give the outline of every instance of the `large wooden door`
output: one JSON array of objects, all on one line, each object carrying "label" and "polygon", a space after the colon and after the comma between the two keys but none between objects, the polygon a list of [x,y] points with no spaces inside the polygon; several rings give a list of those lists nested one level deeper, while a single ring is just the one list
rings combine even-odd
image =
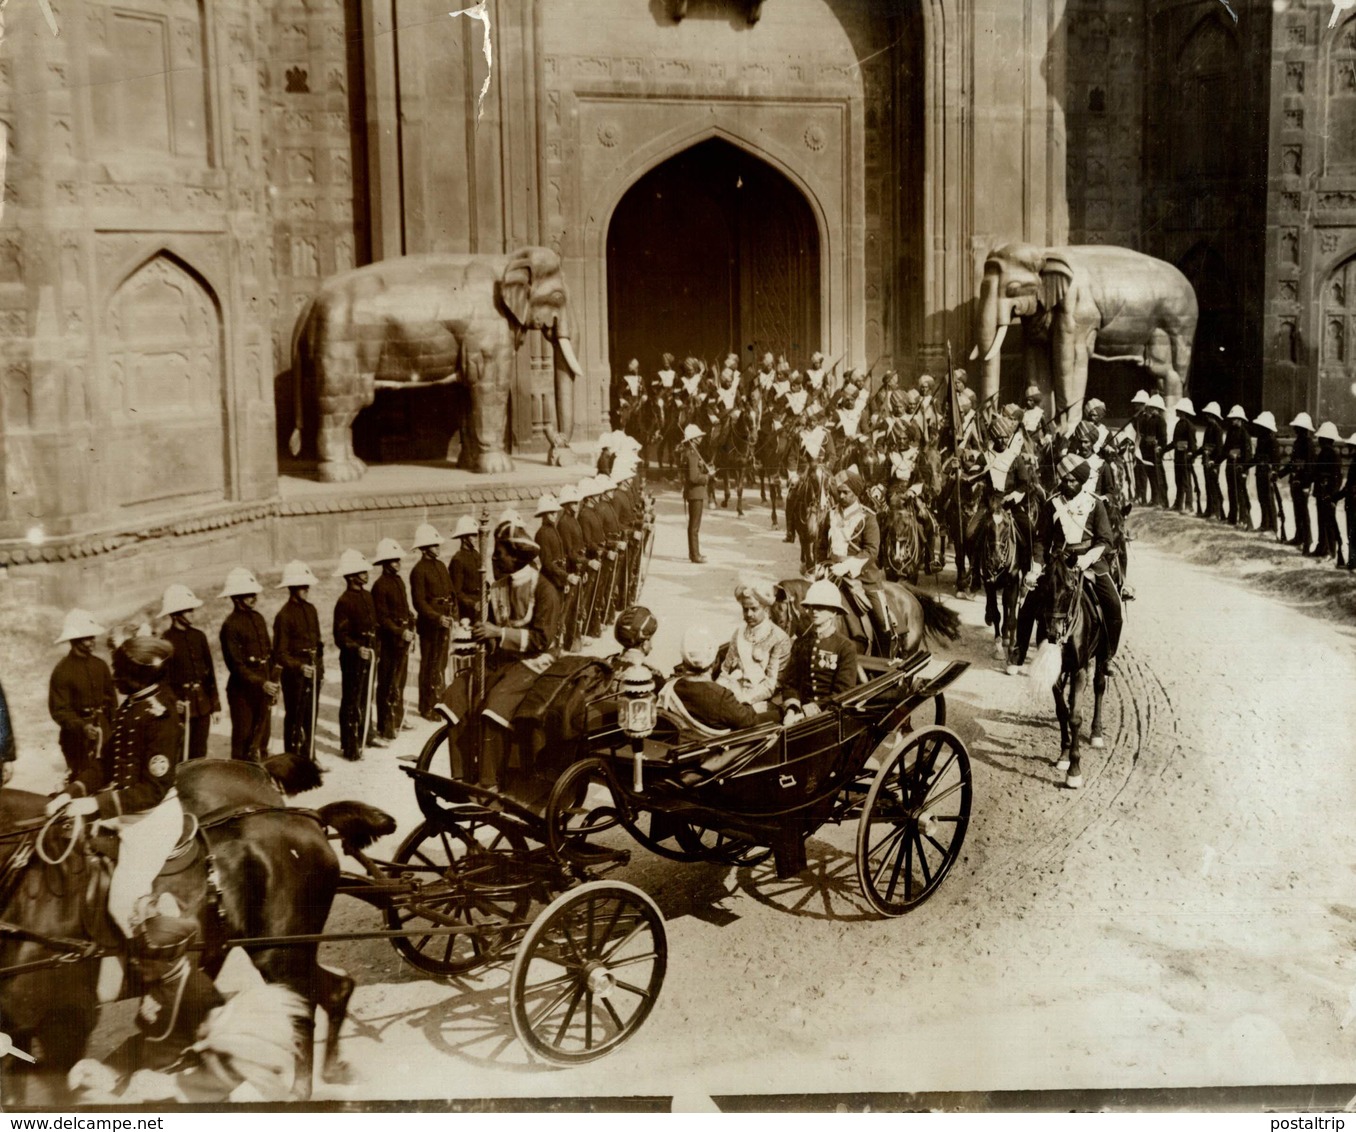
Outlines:
[{"label": "large wooden door", "polygon": [[608,236],[609,346],[613,371],[621,372],[630,358],[639,358],[644,373],[654,373],[664,352],[716,361],[729,351],[738,353],[746,365],[767,350],[786,353],[797,366],[819,345],[819,236],[807,201],[781,173],[727,142],[714,140],[699,144],[651,170],[628,191],[614,213]]}]

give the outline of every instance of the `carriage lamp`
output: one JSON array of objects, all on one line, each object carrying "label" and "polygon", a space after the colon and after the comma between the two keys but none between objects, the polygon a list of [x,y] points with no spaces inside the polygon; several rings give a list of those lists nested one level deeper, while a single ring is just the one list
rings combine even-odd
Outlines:
[{"label": "carriage lamp", "polygon": [[643,740],[653,732],[656,720],[656,705],[654,693],[654,679],[650,670],[641,665],[633,665],[623,672],[621,678],[621,702],[620,723],[622,731],[631,739],[634,757],[633,772],[633,789],[637,794],[643,791]]},{"label": "carriage lamp", "polygon": [[453,626],[450,631],[450,646],[452,678],[455,679],[461,672],[472,670],[477,650],[477,645],[472,636],[468,621],[462,620]]}]

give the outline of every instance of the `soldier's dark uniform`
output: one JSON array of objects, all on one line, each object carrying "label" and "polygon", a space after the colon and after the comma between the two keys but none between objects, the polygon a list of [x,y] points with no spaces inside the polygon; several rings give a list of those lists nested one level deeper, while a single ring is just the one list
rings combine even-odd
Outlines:
[{"label": "soldier's dark uniform", "polygon": [[580,632],[584,635],[596,636],[598,632],[593,623],[600,619],[603,594],[599,589],[606,560],[606,538],[602,518],[596,508],[596,497],[591,497],[581,504],[579,518],[584,544],[584,554],[587,568],[581,588]]},{"label": "soldier's dark uniform", "polygon": [[1312,445],[1312,432],[1297,427],[1288,462],[1279,470],[1278,475],[1288,475],[1294,518],[1295,533],[1289,543],[1307,551],[1312,540],[1312,535],[1309,511],[1309,491],[1312,475],[1313,450]]},{"label": "soldier's dark uniform", "polygon": [[[378,659],[364,660],[359,653],[360,648],[369,648],[375,653],[378,647],[376,635],[377,623],[375,604],[371,593],[363,588],[349,588],[336,601],[333,622],[333,637],[339,652],[342,679],[341,702],[339,717],[342,757],[351,761],[360,759],[368,737],[362,734],[369,668]],[[368,718],[367,729],[370,733],[374,721]]]},{"label": "soldier's dark uniform", "polygon": [[409,651],[412,643],[404,636],[415,629],[415,618],[411,610],[405,584],[399,574],[383,571],[371,588],[378,628],[378,662],[376,684],[376,725],[379,736],[390,740],[395,738],[404,718],[404,694],[407,681]]},{"label": "soldier's dark uniform", "polygon": [[97,763],[91,761],[71,785],[70,792],[76,796],[97,796],[100,818],[108,819],[148,811],[160,803],[173,784],[182,749],[182,731],[174,694],[163,683],[151,685],[127,697],[114,714],[112,732]]},{"label": "soldier's dark uniform", "polygon": [[85,728],[92,724],[101,729],[105,742],[110,734],[112,717],[118,703],[111,671],[106,663],[97,656],[84,656],[71,651],[59,661],[53,671],[49,685],[49,712],[59,728],[59,744],[72,778],[83,772],[94,750],[94,740],[86,735]]},{"label": "soldier's dark uniform", "polygon": [[639,550],[634,536],[636,529],[634,495],[630,483],[618,488],[614,495],[614,508],[618,524],[619,555],[616,566],[616,581],[614,587],[613,609],[616,614],[629,604],[631,580]]},{"label": "soldier's dark uniform", "polygon": [[[281,685],[284,708],[284,746],[287,751],[297,753],[311,753],[311,734],[314,690],[323,685],[323,644],[316,607],[310,601],[292,595],[278,612],[274,622],[274,666],[281,670]],[[314,668],[314,677],[308,680],[301,671],[306,665]]]},{"label": "soldier's dark uniform", "polygon": [[1220,462],[1223,456],[1225,430],[1222,421],[1212,414],[1203,414],[1202,418],[1204,429],[1200,450],[1202,458],[1206,495],[1206,519],[1224,520],[1224,504],[1219,482]]},{"label": "soldier's dark uniform", "polygon": [[1274,432],[1263,426],[1255,426],[1254,433],[1255,444],[1251,464],[1255,471],[1255,483],[1261,509],[1260,530],[1274,534],[1277,529],[1276,495],[1274,482],[1276,457],[1276,438]]},{"label": "soldier's dark uniform", "polygon": [[1346,568],[1350,571],[1356,571],[1356,517],[1356,447],[1348,443],[1350,457],[1342,490],[1342,497],[1344,501],[1347,536],[1347,547]]},{"label": "soldier's dark uniform", "polygon": [[801,707],[807,703],[820,703],[833,696],[850,690],[858,681],[858,650],[853,641],[839,629],[822,639],[813,627],[793,641],[792,651],[782,678],[782,702],[784,710]]},{"label": "soldier's dark uniform", "polygon": [[684,447],[682,462],[684,497],[686,501],[688,523],[687,527],[689,560],[695,563],[704,562],[699,543],[699,535],[706,498],[709,475],[707,467],[698,450],[695,443],[689,442]]},{"label": "soldier's dark uniform", "polygon": [[564,607],[562,618],[562,642],[565,651],[571,651],[577,646],[579,609],[584,587],[583,579],[586,571],[583,530],[577,516],[563,509],[556,519],[556,529],[561,542],[567,572],[582,580],[563,591]]},{"label": "soldier's dark uniform", "polygon": [[1194,510],[1194,480],[1193,463],[1196,456],[1194,419],[1187,416],[1178,416],[1172,436],[1172,454],[1176,490],[1172,510],[1190,512]]},{"label": "soldier's dark uniform", "polygon": [[461,538],[459,547],[452,558],[449,567],[452,591],[456,599],[457,614],[460,618],[474,620],[478,618],[482,591],[482,563],[473,543]]},{"label": "soldier's dark uniform", "polygon": [[1324,439],[1320,441],[1314,462],[1313,494],[1316,504],[1318,524],[1318,542],[1313,556],[1322,558],[1335,557],[1341,565],[1341,538],[1336,519],[1336,506],[1341,493],[1341,460],[1332,441]]},{"label": "soldier's dark uniform", "polygon": [[172,625],[162,636],[173,646],[174,654],[164,663],[162,679],[179,703],[187,706],[179,711],[186,711],[188,719],[188,759],[206,757],[212,715],[221,710],[217,681],[209,644],[205,634],[194,626],[181,627]]},{"label": "soldier's dark uniform", "polygon": [[[564,597],[569,589],[568,582],[569,569],[560,532],[552,514],[542,515],[542,522],[534,537],[538,546],[542,573],[552,584],[561,596],[563,613]],[[565,633],[564,615],[561,616],[559,637],[550,643],[556,647],[561,644]]]},{"label": "soldier's dark uniform", "polygon": [[1251,529],[1251,500],[1247,485],[1246,470],[1251,460],[1251,441],[1247,420],[1232,418],[1227,422],[1223,445],[1228,493],[1227,522]]},{"label": "soldier's dark uniform", "polygon": [[234,610],[225,620],[220,631],[220,641],[224,660],[229,673],[226,689],[227,701],[232,725],[231,758],[257,761],[266,755],[271,734],[271,701],[263,686],[270,681],[271,643],[265,618],[256,610],[242,607]]},{"label": "soldier's dark uniform", "polygon": [[[1163,508],[1168,508],[1164,462],[1168,442],[1166,420],[1162,412],[1156,409],[1150,409],[1145,412],[1143,420],[1144,432],[1143,454],[1150,460],[1149,471],[1152,490],[1151,504]],[[1052,453],[1051,467],[1058,463],[1058,456]],[[1054,488],[1054,477],[1052,472],[1050,488]]]},{"label": "soldier's dark uniform", "polygon": [[597,513],[603,525],[605,547],[599,585],[598,597],[589,629],[589,636],[599,636],[603,628],[610,623],[617,611],[616,602],[616,587],[621,566],[620,555],[622,536],[615,506],[611,501],[599,496],[594,501]]},{"label": "soldier's dark uniform", "polygon": [[442,617],[457,617],[458,605],[449,568],[438,558],[424,556],[413,566],[410,577],[410,591],[416,617],[416,627],[420,648],[419,693],[419,711],[422,716],[431,717],[444,690],[449,646],[449,628],[442,623]]}]

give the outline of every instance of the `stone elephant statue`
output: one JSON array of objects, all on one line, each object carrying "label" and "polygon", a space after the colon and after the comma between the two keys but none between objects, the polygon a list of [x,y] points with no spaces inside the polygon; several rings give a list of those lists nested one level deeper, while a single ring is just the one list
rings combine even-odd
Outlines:
[{"label": "stone elephant statue", "polygon": [[[347,482],[361,478],[367,467],[353,454],[351,426],[358,412],[373,402],[376,388],[461,381],[469,390],[470,410],[462,426],[461,466],[481,474],[512,470],[504,441],[515,354],[525,330],[539,329],[554,348],[556,425],[567,443],[573,428],[573,381],[582,373],[570,340],[567,293],[558,253],[544,247],[525,247],[506,255],[422,254],[384,260],[330,277],[301,310],[292,337],[292,371],[296,416],[289,448],[300,455],[304,430],[314,427],[319,479],[328,482]],[[314,423],[307,419],[304,402],[309,394]]]},{"label": "stone elephant statue", "polygon": [[1126,248],[1094,245],[1043,248],[1012,242],[994,251],[986,260],[975,325],[976,348],[971,358],[983,355],[981,401],[996,395],[999,388],[1001,347],[1009,326],[1016,319],[1022,319],[1029,378],[1048,395],[1053,390],[1056,410],[1068,431],[1081,419],[1090,359],[1133,362],[1146,366],[1156,377],[1170,409],[1186,390],[1198,312],[1196,296],[1187,278],[1171,264]]}]

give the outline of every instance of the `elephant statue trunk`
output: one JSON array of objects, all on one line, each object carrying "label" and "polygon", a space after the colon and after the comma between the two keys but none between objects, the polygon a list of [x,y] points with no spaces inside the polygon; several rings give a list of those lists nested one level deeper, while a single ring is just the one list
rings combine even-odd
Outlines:
[{"label": "elephant statue trunk", "polygon": [[556,428],[567,445],[573,438],[574,416],[574,381],[582,375],[582,368],[574,351],[566,319],[563,314],[547,333],[548,340],[552,343],[554,363],[554,391],[556,411]]}]

